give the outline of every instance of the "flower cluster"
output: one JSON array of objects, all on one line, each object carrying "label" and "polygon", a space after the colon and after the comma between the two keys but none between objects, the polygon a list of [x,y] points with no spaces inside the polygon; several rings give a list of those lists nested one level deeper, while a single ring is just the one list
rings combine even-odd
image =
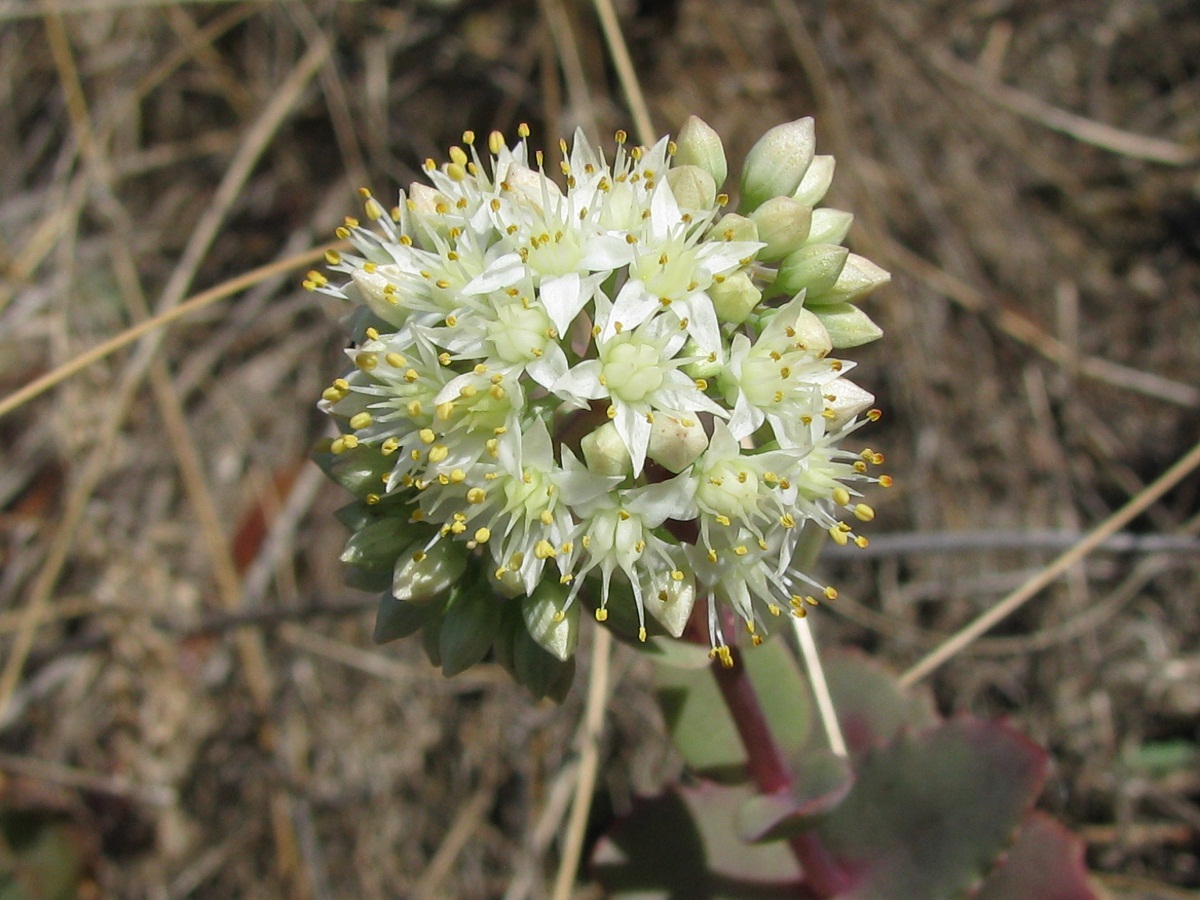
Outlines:
[{"label": "flower cluster", "polygon": [[372,484],[361,493],[365,503],[402,513],[404,528],[392,531],[396,597],[413,598],[413,583],[445,588],[472,563],[500,596],[551,597],[541,629],[527,616],[531,633],[555,652],[555,626],[577,615],[581,593],[604,622],[615,599],[632,597],[637,635],[645,641],[648,616],[678,637],[697,599],[706,599],[713,652],[728,656],[716,603],[729,603],[755,638],[767,615],[796,614],[834,592],[792,565],[801,526],[814,522],[839,543],[866,543],[850,522],[873,517],[852,485],[888,479],[866,474],[882,456],[839,449],[841,438],[870,418],[872,397],[844,377],[853,365],[829,354],[877,338],[880,330],[853,304],[887,279],[887,273],[842,247],[850,214],[816,207],[833,177],[833,158],[815,155],[812,119],[777,126],[754,145],[741,176],[739,213],[725,212],[726,157],[716,132],[693,117],[675,139],[633,148],[619,132],[611,163],[578,132],[571,147],[562,142],[561,180],[547,176],[542,152],[529,155],[524,125],[514,146],[494,132],[482,154],[470,132],[442,164],[426,161],[427,184],[414,184],[389,211],[363,189],[368,227],[350,218],[338,232],[355,250],[327,257],[337,282],[313,271],[304,286],[354,303],[352,369],[325,389],[321,405],[342,428],[326,449],[331,459],[369,449]]}]

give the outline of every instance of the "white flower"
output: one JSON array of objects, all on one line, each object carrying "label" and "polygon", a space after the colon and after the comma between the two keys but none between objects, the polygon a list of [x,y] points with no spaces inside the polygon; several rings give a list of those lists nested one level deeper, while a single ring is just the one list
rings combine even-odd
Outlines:
[{"label": "white flower", "polygon": [[[333,454],[368,449],[371,483],[366,502],[398,504],[426,534],[401,568],[397,596],[407,597],[404,575],[435,556],[467,560],[464,577],[514,596],[554,590],[556,617],[588,590],[603,621],[614,603],[632,600],[643,640],[649,615],[678,637],[698,597],[706,600],[714,651],[725,647],[715,604],[730,604],[755,636],[770,614],[803,612],[827,588],[791,564],[801,526],[813,522],[842,543],[866,541],[845,521],[873,516],[852,485],[888,480],[867,475],[879,454],[838,449],[873,398],[844,377],[851,363],[829,357],[834,347],[872,337],[874,324],[847,303],[806,302],[805,292],[778,297],[793,281],[810,291],[840,284],[807,261],[810,221],[826,256],[841,261],[845,214],[812,209],[833,174],[829,157],[813,157],[811,121],[783,126],[757,145],[743,180],[743,215],[723,214],[726,164],[719,137],[697,119],[687,125],[678,167],[668,138],[649,148],[629,147],[621,133],[611,163],[578,132],[551,178],[542,154],[528,152],[524,125],[514,146],[493,132],[482,152],[469,132],[444,163],[426,162],[427,184],[413,184],[390,212],[363,190],[368,227],[351,218],[336,232],[354,248],[327,257],[341,284],[310,271],[304,286],[354,303],[352,370],[325,389],[320,406],[340,423]],[[852,302],[883,278],[877,273],[836,296]]]}]

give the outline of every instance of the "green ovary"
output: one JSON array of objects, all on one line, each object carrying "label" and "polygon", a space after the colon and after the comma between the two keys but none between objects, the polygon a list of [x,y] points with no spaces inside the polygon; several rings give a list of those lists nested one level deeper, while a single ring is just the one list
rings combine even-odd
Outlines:
[{"label": "green ovary", "polygon": [[525,363],[539,356],[548,341],[547,333],[551,322],[542,310],[534,307],[526,308],[516,304],[497,309],[497,319],[489,325],[489,336],[494,346],[497,356],[507,363]]},{"label": "green ovary", "polygon": [[616,346],[607,355],[603,368],[603,376],[612,395],[624,401],[632,403],[639,402],[659,388],[665,379],[660,362],[660,351],[653,345],[630,341]]}]

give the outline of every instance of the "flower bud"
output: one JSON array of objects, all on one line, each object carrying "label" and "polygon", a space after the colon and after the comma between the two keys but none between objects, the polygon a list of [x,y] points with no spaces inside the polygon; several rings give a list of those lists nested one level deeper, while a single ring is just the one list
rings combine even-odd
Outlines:
[{"label": "flower bud", "polygon": [[811,244],[823,243],[834,244],[841,244],[848,233],[853,221],[853,215],[847,212],[830,208],[813,209],[810,229],[806,243]]},{"label": "flower bud", "polygon": [[394,573],[392,592],[396,599],[416,603],[428,603],[459,581],[465,571],[467,563],[467,551],[462,543],[442,539],[428,550],[404,555],[397,561]]},{"label": "flower bud", "polygon": [[834,417],[826,422],[826,429],[833,431],[837,430],[856,416],[870,407],[874,402],[874,396],[849,380],[842,377],[823,387],[829,407],[834,413]]},{"label": "flower bud", "polygon": [[369,272],[362,268],[356,268],[351,274],[351,278],[360,295],[373,314],[392,325],[399,327],[403,325],[409,311],[400,306],[396,293],[386,290],[391,282],[387,275],[399,275],[399,267],[393,264],[384,264],[376,267],[374,271]]},{"label": "flower bud", "polygon": [[722,142],[718,134],[702,120],[695,116],[690,116],[686,121],[675,139],[676,151],[674,158],[675,165],[680,166],[690,165],[698,167],[709,174],[718,188],[723,184],[727,176],[727,162]]},{"label": "flower bud", "polygon": [[659,411],[654,414],[654,420],[651,427],[647,456],[671,472],[676,474],[682,471],[704,452],[708,444],[708,438],[703,428],[694,414],[678,414]]},{"label": "flower bud", "polygon": [[743,169],[741,183],[741,209],[751,212],[770,198],[784,195],[791,196],[798,188],[814,156],[815,132],[813,118],[807,117],[792,122],[779,125],[767,131],[754,145],[747,156]]},{"label": "flower bud", "polygon": [[371,522],[357,531],[350,537],[340,558],[342,562],[367,570],[391,570],[397,558],[416,538],[414,526],[404,517],[391,516]]},{"label": "flower bud", "polygon": [[804,175],[799,186],[792,195],[794,199],[811,207],[815,207],[824,197],[831,185],[835,169],[835,160],[833,156],[827,155],[816,155]]},{"label": "flower bud", "polygon": [[882,330],[860,309],[848,303],[817,307],[814,311],[828,332],[834,347],[840,349],[852,348],[875,340],[882,336]]},{"label": "flower bud", "polygon": [[682,572],[661,573],[655,580],[653,593],[656,599],[647,604],[647,610],[672,637],[679,638],[682,634],[695,604],[696,591],[694,578],[685,577],[677,578]]},{"label": "flower bud", "polygon": [[858,254],[850,253],[835,283],[826,291],[809,290],[805,302],[809,306],[827,305],[856,302],[890,280],[890,273]]},{"label": "flower bud", "polygon": [[625,476],[632,473],[632,461],[625,445],[613,423],[607,422],[594,430],[582,439],[581,448],[589,470],[596,474]]},{"label": "flower bud", "polygon": [[793,296],[803,290],[807,291],[806,297],[824,292],[832,288],[841,272],[849,253],[845,247],[829,244],[815,244],[800,249],[784,259],[773,287],[775,292]]},{"label": "flower bud", "polygon": [[522,600],[522,613],[525,625],[531,637],[545,650],[564,662],[572,656],[577,644],[581,604],[576,603],[566,606],[567,588],[554,580],[545,580],[540,583],[532,595]]},{"label": "flower bud", "polygon": [[708,292],[718,319],[723,322],[735,325],[742,324],[762,299],[762,291],[754,285],[748,273],[743,270],[726,277],[721,283],[715,283],[709,288]]},{"label": "flower bud", "polygon": [[715,206],[716,196],[716,184],[712,176],[702,168],[694,165],[684,165],[671,168],[667,174],[667,181],[679,207],[684,210],[711,210]]},{"label": "flower bud", "polygon": [[737,214],[730,213],[723,216],[712,226],[709,235],[710,239],[719,239],[728,241],[747,242],[759,241],[757,227],[751,219]]},{"label": "flower bud", "polygon": [[767,245],[758,251],[757,258],[766,261],[778,260],[801,248],[808,237],[814,211],[809,207],[789,197],[779,196],[768,200],[752,213],[750,217],[757,227],[758,239]]}]

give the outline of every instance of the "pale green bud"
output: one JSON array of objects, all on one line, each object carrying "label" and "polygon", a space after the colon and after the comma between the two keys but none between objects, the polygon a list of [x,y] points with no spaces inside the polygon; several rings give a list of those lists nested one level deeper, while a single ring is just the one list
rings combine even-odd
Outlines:
[{"label": "pale green bud", "polygon": [[581,439],[581,448],[589,470],[597,474],[626,476],[632,473],[632,459],[614,424],[608,421]]},{"label": "pale green bud", "polygon": [[680,356],[694,358],[698,361],[686,364],[680,368],[689,376],[696,379],[710,379],[720,374],[725,368],[718,354],[705,354],[699,347],[693,339],[689,338],[685,343],[679,354]]},{"label": "pale green bud", "polygon": [[758,239],[767,245],[757,252],[757,259],[767,261],[778,260],[801,248],[808,238],[813,212],[811,208],[789,197],[779,196],[768,200],[752,213],[750,217],[757,227]]},{"label": "pale green bud", "polygon": [[404,554],[397,562],[394,571],[392,594],[399,600],[415,603],[430,602],[458,582],[465,571],[467,563],[467,552],[463,544],[448,540],[441,540],[427,551]]},{"label": "pale green bud", "polygon": [[806,205],[813,207],[823,199],[831,184],[835,169],[835,160],[833,156],[827,155],[816,155],[804,175],[799,186],[793,194],[793,198]]},{"label": "pale green bud", "polygon": [[815,244],[800,249],[784,259],[773,287],[775,292],[793,296],[803,290],[807,291],[806,297],[827,291],[832,288],[841,272],[849,253],[845,247],[829,244]]},{"label": "pale green bud", "polygon": [[850,253],[836,281],[829,290],[817,293],[810,291],[805,300],[807,305],[814,306],[857,302],[890,280],[890,274],[874,263],[858,254]]},{"label": "pale green bud", "polygon": [[387,290],[392,281],[388,276],[400,275],[400,268],[393,264],[384,264],[376,267],[370,272],[362,268],[357,268],[351,273],[351,277],[365,303],[375,315],[392,325],[399,327],[405,322],[409,311],[400,305],[396,294]]},{"label": "pale green bud", "polygon": [[690,116],[680,130],[675,140],[676,148],[674,163],[678,166],[692,165],[698,167],[709,174],[718,188],[723,184],[727,176],[727,164],[722,141],[717,132],[696,116]]},{"label": "pale green bud", "polygon": [[686,577],[679,578],[680,572],[663,573],[656,579],[651,594],[646,603],[646,609],[672,637],[679,638],[688,622],[695,604],[696,592],[694,579]]},{"label": "pale green bud", "polygon": [[667,181],[679,207],[685,210],[710,210],[714,208],[716,200],[716,184],[712,176],[702,168],[694,165],[682,165],[670,169],[667,174]]},{"label": "pale green bud", "polygon": [[679,414],[655,411],[646,455],[673,473],[679,473],[697,459],[708,447],[708,438],[703,427],[694,414],[686,413]]},{"label": "pale green bud", "polygon": [[817,307],[814,311],[828,332],[834,347],[840,349],[852,348],[875,340],[882,336],[882,330],[860,309],[848,303]]},{"label": "pale green bud", "polygon": [[822,243],[835,244],[841,244],[847,236],[854,218],[851,213],[831,208],[819,208],[812,211],[811,227],[808,236],[807,243],[812,244]]},{"label": "pale green bud", "polygon": [[548,580],[540,583],[532,595],[522,600],[522,613],[526,628],[533,639],[545,650],[564,662],[572,656],[577,646],[581,604],[576,603],[566,606],[567,588],[556,581]]},{"label": "pale green bud", "polygon": [[817,315],[805,308],[799,308],[790,324],[794,334],[794,342],[802,349],[806,349],[822,357],[826,356],[834,346],[828,332]]},{"label": "pale green bud", "polygon": [[835,431],[866,410],[874,403],[874,396],[846,378],[840,378],[822,387],[828,408],[834,415],[826,421],[826,429]]},{"label": "pale green bud", "polygon": [[350,537],[340,558],[342,562],[364,569],[386,571],[392,568],[397,558],[415,539],[415,528],[403,517],[388,517],[367,524]]},{"label": "pale green bud", "polygon": [[783,195],[790,196],[797,190],[814,156],[815,142],[814,119],[807,117],[792,122],[779,125],[767,131],[749,151],[743,169],[741,183],[741,209],[751,212],[769,199]]},{"label": "pale green bud", "polygon": [[712,227],[709,233],[709,239],[744,242],[745,241],[753,242],[759,240],[757,227],[751,219],[734,213],[723,215]]},{"label": "pale green bud", "polygon": [[727,277],[719,283],[715,283],[709,288],[708,292],[718,319],[723,322],[739,326],[758,305],[762,297],[762,291],[755,286],[749,274],[742,269]]}]

